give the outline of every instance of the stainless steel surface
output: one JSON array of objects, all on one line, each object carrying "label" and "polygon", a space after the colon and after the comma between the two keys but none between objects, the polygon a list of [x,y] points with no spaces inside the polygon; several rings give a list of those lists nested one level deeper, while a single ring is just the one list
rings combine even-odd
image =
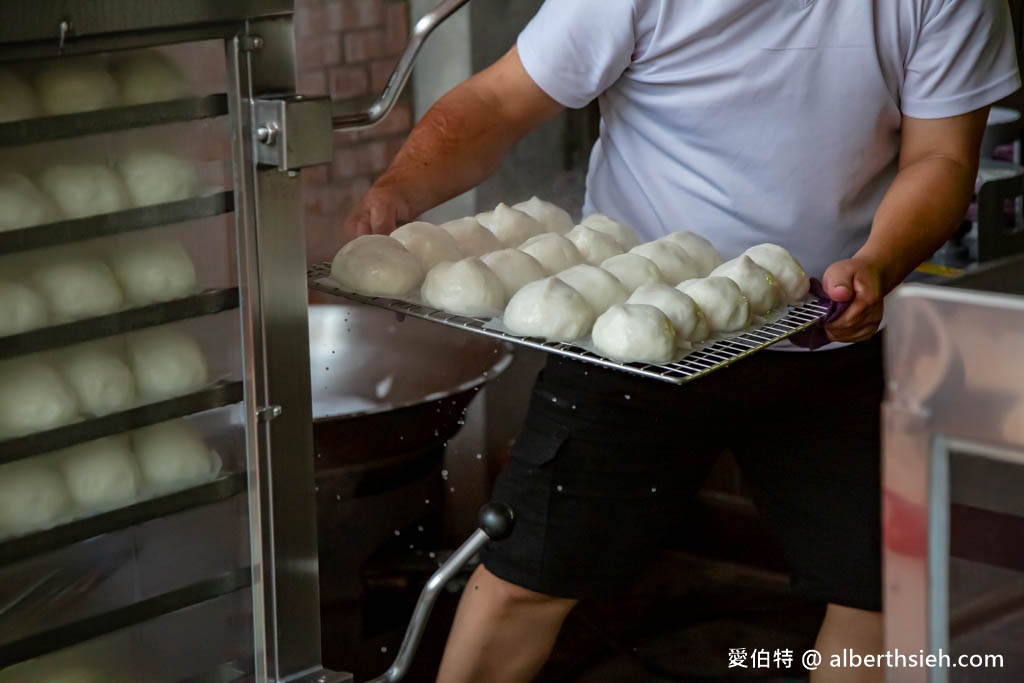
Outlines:
[{"label": "stainless steel surface", "polygon": [[679,361],[662,365],[615,362],[572,344],[545,341],[517,336],[489,328],[486,320],[454,315],[420,305],[396,300],[362,296],[343,291],[329,277],[329,263],[312,268],[309,274],[310,287],[318,291],[420,318],[557,354],[654,379],[680,384],[697,379],[808,328],[821,321],[828,309],[814,300],[798,307],[791,307],[785,316],[776,321],[751,330],[728,340],[714,341],[693,351]]},{"label": "stainless steel surface", "polygon": [[372,126],[379,122],[392,110],[411,74],[417,57],[424,43],[431,33],[470,0],[442,0],[432,11],[426,14],[414,24],[409,43],[400,57],[383,91],[376,100],[367,110],[355,113],[337,112],[333,117],[333,129],[338,130],[355,130]]},{"label": "stainless steel surface", "polygon": [[309,310],[312,401],[314,421],[320,421],[374,414],[439,400],[471,390],[500,375],[512,362],[509,346],[478,335],[470,334],[411,318],[399,321],[392,312],[359,304],[311,305]]},{"label": "stainless steel surface", "polygon": [[[3,20],[0,24],[0,44],[42,41],[48,44],[52,55],[56,56],[62,47],[65,53],[72,53],[76,43],[84,38],[107,34],[161,30],[173,28],[239,22],[248,18],[292,13],[293,0],[177,0],[173,2],[138,2],[134,0],[91,0],[87,3],[76,0],[6,0],[3,4]],[[62,31],[62,26],[66,21],[67,27]]]},{"label": "stainless steel surface", "polygon": [[291,96],[286,98],[257,99],[254,104],[255,120],[257,128],[257,161],[262,164],[274,166],[283,171],[297,169],[331,162],[333,153],[333,131],[331,127],[331,101],[325,97],[313,97]]},{"label": "stainless steel surface", "polygon": [[[967,527],[972,555],[964,562],[963,526],[957,536],[952,533],[964,510],[980,511],[1007,520],[1024,521],[1019,499],[1019,482],[1024,476],[1024,258],[1018,257],[965,276],[947,286],[915,284],[901,286],[888,300],[890,322],[886,338],[887,399],[883,408],[883,549],[886,650],[908,653],[949,651],[969,642],[976,644],[969,654],[992,654],[994,640],[966,641],[968,620],[976,632],[985,625],[978,615],[987,612],[1005,630],[1007,614],[982,610],[988,599],[979,578],[993,572],[1012,586],[1021,578],[1005,569],[987,570],[986,550],[996,556],[1001,547],[984,547],[995,528]],[[970,670],[917,667],[892,668],[886,676],[891,683],[939,683],[951,680],[1019,681],[1020,662],[1008,656],[1004,670],[976,670],[977,678],[958,679]],[[951,603],[966,587],[957,575],[968,576],[967,589],[983,592],[957,607]],[[1016,610],[1018,629],[1024,611]]]}]

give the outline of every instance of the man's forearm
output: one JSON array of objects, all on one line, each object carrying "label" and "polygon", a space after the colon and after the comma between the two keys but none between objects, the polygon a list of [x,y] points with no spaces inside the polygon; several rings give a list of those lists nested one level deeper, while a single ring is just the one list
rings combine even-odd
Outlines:
[{"label": "man's forearm", "polygon": [[869,239],[855,256],[872,262],[881,268],[884,293],[891,291],[944,243],[950,239],[963,219],[973,194],[977,170],[976,166],[945,156],[938,155],[919,159],[901,169],[876,214]]}]

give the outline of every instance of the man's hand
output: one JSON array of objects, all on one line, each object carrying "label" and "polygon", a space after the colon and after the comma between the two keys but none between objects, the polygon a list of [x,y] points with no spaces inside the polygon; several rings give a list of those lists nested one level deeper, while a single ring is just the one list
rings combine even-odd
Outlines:
[{"label": "man's hand", "polygon": [[849,306],[838,319],[826,325],[825,329],[830,339],[839,342],[857,342],[867,340],[876,333],[881,322],[884,308],[884,281],[882,269],[875,263],[867,259],[856,257],[833,263],[825,272],[822,283],[828,296],[833,300],[839,302],[850,302]]},{"label": "man's hand", "polygon": [[409,209],[407,203],[399,192],[390,187],[375,185],[365,194],[345,220],[343,226],[343,237],[346,242],[359,236],[370,234],[388,234],[397,228],[399,224],[409,220]]}]

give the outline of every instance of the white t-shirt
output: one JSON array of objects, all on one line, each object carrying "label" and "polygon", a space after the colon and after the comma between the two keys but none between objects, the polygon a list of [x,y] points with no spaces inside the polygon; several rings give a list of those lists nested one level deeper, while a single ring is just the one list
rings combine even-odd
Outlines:
[{"label": "white t-shirt", "polygon": [[599,97],[602,116],[600,138],[591,155],[584,212],[599,212],[632,226],[648,240],[683,228],[706,236],[728,258],[759,242],[773,242],[789,248],[811,275],[821,276],[831,262],[852,256],[866,241],[875,211],[896,173],[902,113],[915,118],[947,117],[975,110],[1014,92],[1020,84],[1006,0],[548,0],[518,38],[519,54],[528,73],[545,92],[567,107],[580,107]]}]

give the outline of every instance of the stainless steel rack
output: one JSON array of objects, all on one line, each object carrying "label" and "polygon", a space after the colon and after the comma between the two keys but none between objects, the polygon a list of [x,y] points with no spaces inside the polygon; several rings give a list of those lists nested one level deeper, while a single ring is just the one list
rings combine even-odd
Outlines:
[{"label": "stainless steel rack", "polygon": [[733,337],[711,340],[696,348],[677,361],[665,364],[623,363],[610,360],[577,345],[518,336],[493,328],[487,319],[459,316],[415,303],[377,297],[368,297],[344,291],[330,277],[330,264],[322,264],[309,270],[310,287],[315,290],[427,320],[610,368],[676,384],[682,384],[699,378],[802,331],[820,322],[828,312],[828,308],[815,299],[789,309],[781,318]]}]

